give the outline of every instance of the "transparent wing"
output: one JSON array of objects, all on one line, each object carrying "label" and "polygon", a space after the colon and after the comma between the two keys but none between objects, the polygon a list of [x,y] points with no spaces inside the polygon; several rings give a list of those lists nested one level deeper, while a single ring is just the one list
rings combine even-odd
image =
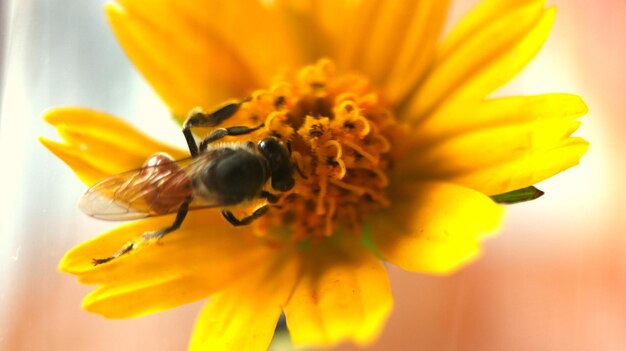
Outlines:
[{"label": "transparent wing", "polygon": [[[85,192],[80,200],[79,207],[84,213],[99,219],[115,221],[131,220],[162,215],[177,212],[182,203],[189,197],[193,197],[191,178],[193,172],[201,167],[203,163],[210,162],[212,155],[204,154],[200,157],[175,161],[170,159],[162,160],[154,164],[112,176],[99,182]],[[216,199],[193,199],[189,209],[216,207],[220,205]]]}]

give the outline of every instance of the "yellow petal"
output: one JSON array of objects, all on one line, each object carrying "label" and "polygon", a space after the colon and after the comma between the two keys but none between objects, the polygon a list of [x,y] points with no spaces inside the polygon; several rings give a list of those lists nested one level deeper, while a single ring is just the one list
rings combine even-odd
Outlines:
[{"label": "yellow petal", "polygon": [[[449,1],[438,1],[423,0],[419,1],[406,1],[415,5],[411,12],[405,15],[406,19],[402,21],[392,18],[389,27],[393,27],[395,31],[387,31],[386,36],[378,43],[379,47],[367,45],[370,52],[367,57],[371,58],[363,72],[367,73],[374,71],[384,79],[384,87],[385,95],[394,103],[400,103],[417,88],[418,83],[432,63],[435,55],[435,48],[446,17]],[[387,57],[378,57],[375,62],[376,52],[381,53],[387,53]],[[385,2],[387,7],[393,2]]]},{"label": "yellow petal", "polygon": [[524,67],[539,50],[545,41],[552,27],[555,13],[554,8],[543,10],[543,2],[539,1],[515,8],[490,23],[485,23],[465,41],[447,55],[442,57],[435,63],[433,71],[428,75],[423,85],[413,99],[405,112],[409,116],[417,121],[430,115],[443,105],[480,100],[508,81]]},{"label": "yellow petal", "polygon": [[323,57],[336,57],[335,53],[339,51],[345,43],[343,35],[348,23],[352,21],[355,4],[350,1],[322,0],[317,1],[283,0],[273,1],[277,10],[284,20],[297,40],[298,50],[302,52],[304,63],[309,64],[314,62]]},{"label": "yellow petal", "polygon": [[[576,164],[586,149],[586,142],[569,136],[581,125],[576,119],[587,112],[587,107],[581,99],[573,95],[563,94],[547,94],[535,96],[502,98],[443,110],[421,125],[411,137],[415,141],[411,147],[416,151],[400,163],[398,173],[424,179],[442,179],[453,181],[491,195],[507,192],[532,185]],[[556,155],[562,155],[564,159],[556,159]],[[556,151],[562,149],[570,151]]]},{"label": "yellow petal", "polygon": [[[345,17],[341,22],[343,23],[341,32],[335,32],[340,38],[340,46],[337,47],[336,58],[338,65],[350,69],[360,68],[360,54],[364,48],[364,40],[370,32],[371,28],[370,23],[375,21],[376,15],[380,8],[382,2],[378,0],[358,2],[352,11],[346,12]],[[377,80],[373,77],[367,77],[375,81]]]},{"label": "yellow petal", "polygon": [[[104,286],[93,291],[84,298],[82,306],[85,310],[101,315],[107,318],[118,319],[133,318],[160,312],[208,297],[217,290],[227,287],[230,281],[219,280],[221,275],[214,281],[207,283],[194,276],[182,276],[176,279],[155,282],[151,285],[134,287],[126,286]],[[214,285],[219,285],[218,289]]]},{"label": "yellow petal", "polygon": [[225,288],[253,267],[264,261],[272,250],[250,237],[247,230],[231,226],[214,210],[204,210],[190,213],[180,229],[164,237],[157,243],[145,246],[105,264],[94,266],[91,259],[108,257],[122,247],[127,242],[137,238],[143,233],[163,228],[173,223],[173,216],[160,217],[126,224],[79,245],[66,254],[60,264],[60,270],[77,275],[81,283],[101,285],[84,299],[84,308],[111,318],[134,317],[166,309],[200,299]]},{"label": "yellow petal", "polygon": [[519,96],[500,98],[457,105],[450,105],[441,109],[422,123],[413,131],[414,138],[424,144],[431,144],[444,138],[448,138],[457,134],[470,132],[477,129],[517,124],[530,123],[537,120],[552,119],[558,119],[571,120],[584,115],[588,112],[588,108],[582,99],[576,95],[556,93],[531,96]]},{"label": "yellow petal", "polygon": [[580,138],[570,138],[563,141],[558,147],[541,153],[529,155],[512,160],[510,162],[483,169],[478,169],[473,172],[451,176],[449,180],[478,190],[486,194],[493,195],[507,192],[526,187],[540,182],[578,164],[580,159],[586,152],[589,146],[588,142]]},{"label": "yellow petal", "polygon": [[192,21],[176,15],[180,11],[180,7],[164,8],[163,3],[154,6],[137,2],[140,7],[155,12],[154,15],[140,12],[131,12],[116,3],[109,3],[106,7],[108,18],[118,40],[131,60],[168,106],[174,115],[181,120],[194,108],[198,106],[208,109],[234,96],[243,96],[254,80],[252,73],[230,46],[209,29],[204,29]]},{"label": "yellow petal", "polygon": [[385,260],[410,271],[440,274],[452,272],[477,256],[480,252],[480,240],[497,229],[503,217],[503,208],[481,193],[471,189],[449,183],[431,182],[410,183],[406,181],[392,192],[392,207],[378,215],[371,222],[372,238],[376,247]]},{"label": "yellow petal", "polygon": [[[281,13],[269,2],[254,0],[239,0],[235,2],[228,0],[203,0],[199,1],[176,2],[174,6],[182,8],[184,12],[194,23],[211,27],[228,45],[232,47],[251,69],[252,73],[259,83],[266,85],[283,67],[297,67],[310,62],[305,62],[299,49],[300,43],[292,27],[293,23],[288,23]],[[149,16],[151,13],[150,6],[143,9]],[[260,86],[254,85],[255,90]],[[198,44],[203,45],[203,41]]]},{"label": "yellow petal", "polygon": [[449,1],[437,1],[420,0],[416,1],[362,1],[351,18],[347,15],[340,23],[345,23],[337,34],[341,39],[341,46],[336,47],[339,65],[364,72],[377,86],[383,86],[387,97],[396,102],[402,99],[409,91],[413,90],[435,55],[435,46],[442,28]]},{"label": "yellow petal", "polygon": [[445,38],[438,51],[438,57],[445,57],[449,55],[462,45],[483,28],[486,23],[494,22],[504,14],[511,12],[522,7],[535,4],[540,7],[545,6],[545,0],[519,0],[515,1],[503,0],[484,0],[479,2],[469,13],[461,18],[454,26],[451,31]]},{"label": "yellow petal", "polygon": [[[266,83],[282,66],[302,63],[298,52],[285,23],[260,2],[249,0],[235,2],[221,1],[175,2],[161,0],[157,1],[123,1],[107,5],[107,12],[112,26],[119,40],[131,59],[178,118],[184,118],[191,109],[197,106],[209,109],[223,101],[235,97],[244,97],[252,89]],[[268,48],[269,41],[277,44]]]},{"label": "yellow petal", "polygon": [[80,180],[87,185],[90,186],[112,174],[93,166],[89,161],[85,159],[80,151],[62,144],[40,137],[39,140],[47,149],[66,163],[75,173]]},{"label": "yellow petal", "polygon": [[191,341],[190,350],[210,350],[221,351],[240,350],[244,351],[261,350],[267,350],[274,334],[275,327],[282,310],[292,291],[295,284],[298,270],[298,263],[293,252],[284,252],[254,267],[250,267],[250,271],[234,285],[228,289],[213,296],[199,316]]},{"label": "yellow petal", "polygon": [[[47,122],[56,127],[65,127],[69,132],[77,133],[110,143],[119,142],[120,137],[124,139],[124,144],[129,152],[135,154],[147,154],[155,149],[164,148],[168,150],[172,148],[165,144],[158,142],[139,132],[127,122],[119,118],[106,113],[90,109],[84,108],[64,107],[66,108],[56,108],[48,111],[44,114],[44,118]],[[170,152],[176,152],[173,148]]]},{"label": "yellow petal", "polygon": [[306,253],[303,258],[305,265],[301,278],[285,310],[286,318],[292,341],[297,346],[330,346],[342,341],[352,341],[362,345],[372,342],[378,335],[392,307],[392,298],[386,271],[382,263],[366,250],[353,243],[350,247],[335,248],[328,245]]},{"label": "yellow petal", "polygon": [[79,108],[59,108],[47,112],[43,118],[55,127],[66,143],[62,144],[41,138],[41,142],[52,152],[70,166],[80,179],[88,185],[92,185],[107,176],[140,167],[149,156],[157,152],[166,152],[176,158],[184,158],[188,153],[151,139],[120,119],[102,112]]},{"label": "yellow petal", "polygon": [[507,162],[520,158],[527,158],[550,151],[561,146],[564,141],[578,128],[581,122],[562,119],[546,119],[519,125],[508,125],[490,128],[480,129],[474,132],[466,133],[429,145],[420,147],[411,160],[406,160],[407,165],[410,162],[415,175],[427,178],[448,179],[452,176],[476,171]]}]

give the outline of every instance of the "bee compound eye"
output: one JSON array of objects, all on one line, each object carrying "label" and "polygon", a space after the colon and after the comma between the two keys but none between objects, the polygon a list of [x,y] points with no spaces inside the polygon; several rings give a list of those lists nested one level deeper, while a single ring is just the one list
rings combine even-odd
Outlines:
[{"label": "bee compound eye", "polygon": [[258,143],[258,147],[260,151],[266,155],[270,156],[276,154],[280,154],[281,149],[283,148],[280,142],[276,139],[272,137],[269,137],[262,140]]}]

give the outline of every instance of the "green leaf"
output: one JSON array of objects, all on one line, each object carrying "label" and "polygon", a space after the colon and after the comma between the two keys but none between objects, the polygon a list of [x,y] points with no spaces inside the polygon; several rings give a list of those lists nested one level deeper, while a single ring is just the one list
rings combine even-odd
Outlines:
[{"label": "green leaf", "polygon": [[373,241],[372,235],[371,228],[368,224],[363,224],[361,234],[362,244],[368,249],[376,256],[380,259],[383,259],[382,256],[376,247]]},{"label": "green leaf", "polygon": [[490,196],[494,201],[498,203],[509,204],[513,204],[533,200],[538,198],[545,194],[540,190],[533,186],[528,187],[524,188],[501,194]]}]

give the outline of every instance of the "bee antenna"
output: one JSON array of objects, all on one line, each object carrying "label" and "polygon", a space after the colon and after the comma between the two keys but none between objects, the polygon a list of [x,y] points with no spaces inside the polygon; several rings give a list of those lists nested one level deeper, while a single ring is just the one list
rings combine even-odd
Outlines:
[{"label": "bee antenna", "polygon": [[300,176],[300,177],[304,179],[305,180],[309,179],[308,178],[303,172],[300,168],[298,164],[294,162],[292,165],[294,171],[295,170]]}]

